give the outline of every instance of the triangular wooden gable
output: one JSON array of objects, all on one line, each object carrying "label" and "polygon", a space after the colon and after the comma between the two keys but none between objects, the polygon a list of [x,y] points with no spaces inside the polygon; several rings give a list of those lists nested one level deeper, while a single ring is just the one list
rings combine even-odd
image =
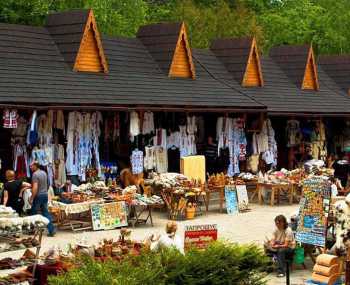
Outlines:
[{"label": "triangular wooden gable", "polygon": [[264,84],[261,67],[259,55],[255,38],[253,38],[251,48],[250,50],[246,68],[243,78],[242,82],[242,86],[247,87],[262,87]]},{"label": "triangular wooden gable", "polygon": [[319,86],[317,70],[315,59],[312,47],[312,45],[309,50],[308,55],[306,66],[303,79],[302,88],[302,89],[311,90],[315,90],[315,91],[319,90]]},{"label": "triangular wooden gable", "polygon": [[108,67],[103,48],[100,36],[94,16],[92,10],[90,10],[80,45],[75,62],[73,69],[74,71],[97,72],[101,72],[108,73]]},{"label": "triangular wooden gable", "polygon": [[192,55],[186,32],[185,25],[186,24],[182,23],[181,28],[172,60],[170,67],[169,73],[169,77],[177,77],[190,78],[195,79],[195,70],[192,58]]}]

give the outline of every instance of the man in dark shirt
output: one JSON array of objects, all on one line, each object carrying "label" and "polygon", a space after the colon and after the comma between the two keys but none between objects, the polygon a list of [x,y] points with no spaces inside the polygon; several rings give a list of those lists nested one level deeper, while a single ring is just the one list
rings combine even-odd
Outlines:
[{"label": "man in dark shirt", "polygon": [[29,183],[23,182],[20,180],[16,180],[15,177],[15,172],[11,170],[7,170],[5,174],[7,182],[4,184],[4,188],[3,205],[10,207],[16,211],[20,216],[23,212],[23,204],[24,206],[22,194],[24,189],[29,187],[30,189],[31,185]]},{"label": "man in dark shirt", "polygon": [[207,144],[205,148],[204,154],[206,159],[206,168],[208,173],[210,174],[214,173],[216,169],[217,153],[218,153],[217,144],[214,142],[212,137],[210,135],[208,138]]}]

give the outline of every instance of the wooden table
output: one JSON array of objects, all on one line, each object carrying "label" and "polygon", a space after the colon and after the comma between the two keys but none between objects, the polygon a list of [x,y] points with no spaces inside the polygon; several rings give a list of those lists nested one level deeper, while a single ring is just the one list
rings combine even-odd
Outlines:
[{"label": "wooden table", "polygon": [[208,186],[206,190],[206,197],[205,201],[206,209],[207,213],[209,210],[209,205],[212,193],[219,193],[220,212],[220,214],[223,210],[223,208],[225,200],[225,186]]},{"label": "wooden table", "polygon": [[292,184],[280,184],[262,183],[258,183],[257,186],[258,196],[259,200],[259,204],[263,204],[263,189],[266,188],[271,189],[271,196],[270,205],[274,207],[276,195],[277,197],[277,202],[279,205],[280,201],[280,196],[281,192],[288,192],[289,202],[289,204],[293,204],[294,192],[294,185]]},{"label": "wooden table", "polygon": [[[134,227],[139,224],[146,224],[149,220],[151,225],[153,228],[153,223],[152,212],[153,208],[158,205],[131,205],[129,214],[132,213],[133,213],[134,216],[129,216],[129,223]],[[142,218],[143,213],[144,214],[144,212],[146,217]]]}]

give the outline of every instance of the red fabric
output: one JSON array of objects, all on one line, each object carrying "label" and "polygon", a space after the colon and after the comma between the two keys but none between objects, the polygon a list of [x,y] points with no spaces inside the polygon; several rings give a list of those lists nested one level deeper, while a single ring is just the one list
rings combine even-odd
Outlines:
[{"label": "red fabric", "polygon": [[26,164],[24,156],[22,155],[17,158],[17,178],[25,178],[27,177],[26,168]]},{"label": "red fabric", "polygon": [[[59,262],[53,265],[37,265],[35,273],[35,278],[34,285],[47,285],[48,283],[48,276],[51,275],[56,275],[62,271],[63,271],[63,267],[61,263]],[[30,271],[32,271],[32,267],[31,267],[27,269]]]}]

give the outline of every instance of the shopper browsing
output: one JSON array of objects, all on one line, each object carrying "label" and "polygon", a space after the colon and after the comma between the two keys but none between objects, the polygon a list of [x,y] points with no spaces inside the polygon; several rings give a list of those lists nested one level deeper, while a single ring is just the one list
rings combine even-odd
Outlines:
[{"label": "shopper browsing", "polygon": [[46,172],[45,172],[39,168],[39,163],[35,161],[29,166],[32,172],[32,195],[30,199],[30,203],[32,206],[31,211],[32,215],[36,215],[39,209],[42,215],[49,220],[48,229],[48,236],[55,236],[55,230],[52,221],[51,217],[48,210],[48,178]]},{"label": "shopper browsing", "polygon": [[23,212],[23,208],[24,204],[23,199],[23,192],[26,188],[30,188],[31,186],[29,183],[23,182],[20,180],[16,180],[15,177],[15,172],[11,170],[7,170],[5,174],[7,182],[4,184],[4,188],[3,205],[10,207],[16,211],[20,216]]}]

